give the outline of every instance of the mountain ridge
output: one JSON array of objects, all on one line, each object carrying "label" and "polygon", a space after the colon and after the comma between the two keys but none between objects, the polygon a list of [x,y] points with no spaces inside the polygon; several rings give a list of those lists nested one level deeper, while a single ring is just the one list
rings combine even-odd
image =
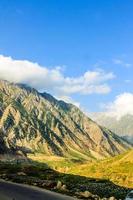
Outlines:
[{"label": "mountain ridge", "polygon": [[17,84],[11,83],[7,81],[0,80],[0,126],[1,138],[4,138],[3,141],[6,148],[9,149],[19,147],[25,147],[30,149],[34,151],[38,151],[50,155],[69,156],[86,157],[95,159],[100,158],[116,155],[124,151],[131,146],[124,140],[107,129],[100,126],[88,117],[75,106],[56,99],[51,95],[46,93],[40,93],[36,90],[26,85],[22,84]]}]

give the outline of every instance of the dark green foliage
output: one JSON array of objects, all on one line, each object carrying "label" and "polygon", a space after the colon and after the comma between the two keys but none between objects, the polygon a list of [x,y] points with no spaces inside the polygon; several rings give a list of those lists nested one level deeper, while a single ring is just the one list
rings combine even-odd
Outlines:
[{"label": "dark green foliage", "polygon": [[[31,184],[31,185],[36,183],[39,187],[42,187],[71,195],[75,195],[77,191],[89,191],[93,194],[100,196],[101,198],[105,197],[109,197],[113,196],[117,199],[124,199],[127,194],[131,189],[118,186],[114,184],[110,181],[103,179],[99,179],[89,178],[77,175],[73,175],[60,173],[49,168],[48,165],[39,163],[34,163],[34,162],[27,164],[22,163],[24,164],[18,163],[20,164],[10,163],[1,163],[0,161],[0,177],[8,179],[14,181],[14,182]],[[54,189],[58,181],[60,181],[67,186],[68,191],[63,191],[55,189]],[[22,173],[23,171],[24,175],[19,175],[20,171]]]}]

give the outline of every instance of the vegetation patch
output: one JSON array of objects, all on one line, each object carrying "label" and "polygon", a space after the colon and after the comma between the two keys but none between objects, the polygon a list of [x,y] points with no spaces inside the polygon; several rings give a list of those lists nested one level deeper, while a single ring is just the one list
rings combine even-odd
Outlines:
[{"label": "vegetation patch", "polygon": [[[59,157],[49,157],[49,161],[47,158],[47,163],[42,162],[38,162],[29,160],[25,163],[13,162],[0,162],[0,177],[6,180],[10,180],[14,182],[27,184],[36,186],[65,194],[77,197],[83,199],[103,199],[112,197],[115,199],[124,199],[127,194],[131,189],[127,187],[117,185],[105,178],[95,178],[86,176],[86,177],[82,175],[84,171],[79,171],[85,169],[87,164],[82,165],[77,162],[63,158]],[[93,166],[90,171],[95,174],[96,168]],[[52,168],[53,164],[57,169],[57,170],[53,169]],[[73,172],[73,174],[70,174],[69,170]],[[63,170],[63,166],[65,172],[62,172]],[[60,171],[56,171],[60,168]],[[75,169],[75,175],[74,172],[74,167]]]}]

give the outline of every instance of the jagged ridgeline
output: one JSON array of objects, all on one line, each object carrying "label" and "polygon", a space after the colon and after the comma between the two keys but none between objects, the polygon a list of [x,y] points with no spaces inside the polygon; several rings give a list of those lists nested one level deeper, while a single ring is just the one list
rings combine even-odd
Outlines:
[{"label": "jagged ridgeline", "polygon": [[50,95],[46,93],[40,93],[34,89],[20,84],[15,84],[5,81],[0,80],[0,152],[2,153],[16,147],[22,147],[32,149],[32,150],[50,155],[69,156],[83,158],[103,158],[111,155],[112,156],[120,153],[131,147],[128,143],[107,129],[100,126],[93,121],[89,118],[75,106],[71,104],[68,104],[63,101],[59,101]]}]

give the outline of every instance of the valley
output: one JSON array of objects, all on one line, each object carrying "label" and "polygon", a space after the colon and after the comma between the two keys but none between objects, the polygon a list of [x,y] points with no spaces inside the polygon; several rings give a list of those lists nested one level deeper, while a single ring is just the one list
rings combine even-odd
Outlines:
[{"label": "valley", "polygon": [[132,145],[128,142],[108,129],[99,125],[91,119],[86,116],[82,111],[74,105],[59,101],[49,94],[45,93],[40,93],[34,89],[22,84],[16,84],[1,80],[0,83],[0,178],[9,181],[17,182],[39,187],[69,195],[77,198],[94,199],[107,199],[111,198],[118,199],[124,199],[126,195],[133,187],[133,156]]},{"label": "valley", "polygon": [[1,178],[7,181],[12,181],[17,183],[21,183],[39,187],[78,198],[81,199],[105,199],[107,200],[111,198],[116,199],[124,199],[128,192],[133,189],[133,171],[132,167],[133,161],[132,156],[133,150],[132,150],[120,155],[100,161],[96,161],[91,163],[87,161],[73,160],[66,158],[54,156],[50,157],[39,154],[35,155],[28,155],[29,160],[25,162],[16,162],[16,160],[7,160],[3,162],[0,162],[0,178]]}]

